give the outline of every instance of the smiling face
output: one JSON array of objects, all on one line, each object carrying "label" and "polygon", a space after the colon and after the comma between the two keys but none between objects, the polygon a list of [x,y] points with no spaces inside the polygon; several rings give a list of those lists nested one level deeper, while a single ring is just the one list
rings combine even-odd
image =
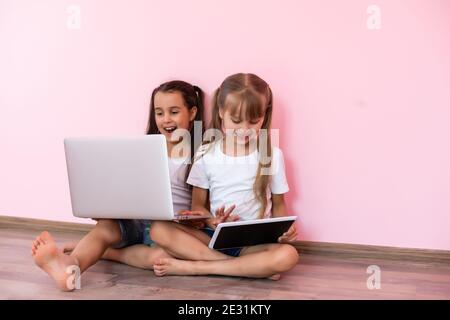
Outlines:
[{"label": "smiling face", "polygon": [[154,108],[156,124],[159,132],[165,136],[168,142],[172,142],[171,139],[173,132],[177,129],[182,129],[189,130],[192,122],[195,118],[197,111],[197,107],[195,106],[190,109],[185,105],[185,102],[181,93],[177,91],[171,92],[157,92],[154,97]]},{"label": "smiling face", "polygon": [[257,103],[250,105],[245,104],[238,100],[239,98],[230,93],[226,99],[225,106],[218,111],[223,124],[223,129],[227,138],[231,138],[235,144],[242,145],[246,145],[253,139],[257,138],[264,121],[266,104],[264,96],[259,96]]}]

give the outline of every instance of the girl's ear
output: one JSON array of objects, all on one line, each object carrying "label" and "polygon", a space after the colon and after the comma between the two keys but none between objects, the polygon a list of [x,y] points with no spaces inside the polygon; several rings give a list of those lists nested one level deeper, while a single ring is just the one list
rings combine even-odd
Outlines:
[{"label": "girl's ear", "polygon": [[196,118],[197,112],[198,110],[196,106],[193,106],[189,111],[190,113],[190,117],[189,115],[190,121],[192,121]]},{"label": "girl's ear", "polygon": [[224,113],[223,108],[219,108],[219,116],[222,121],[224,117]]}]

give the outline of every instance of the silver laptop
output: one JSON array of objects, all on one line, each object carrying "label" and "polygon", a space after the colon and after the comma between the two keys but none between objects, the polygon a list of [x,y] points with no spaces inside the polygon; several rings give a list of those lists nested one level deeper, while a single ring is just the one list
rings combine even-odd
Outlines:
[{"label": "silver laptop", "polygon": [[178,215],[173,208],[166,141],[164,135],[146,135],[144,136],[112,137],[95,137],[65,138],[64,142],[71,200],[73,215],[77,217],[91,218],[170,220],[198,218],[198,216],[188,215]]}]

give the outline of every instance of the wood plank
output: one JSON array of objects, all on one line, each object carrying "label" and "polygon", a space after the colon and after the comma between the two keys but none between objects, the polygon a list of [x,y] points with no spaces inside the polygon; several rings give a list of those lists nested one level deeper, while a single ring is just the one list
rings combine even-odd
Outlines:
[{"label": "wood plank", "polygon": [[[339,256],[343,258],[353,258],[357,257],[366,258],[375,258],[405,261],[428,262],[450,264],[450,250],[437,250],[413,248],[406,248],[353,244],[304,241],[298,241],[293,244],[299,252],[305,254],[333,256]],[[87,224],[55,221],[36,219],[5,216],[0,216],[0,228],[7,229],[23,229],[40,231],[45,230],[56,232],[87,233],[93,228],[93,224]]]},{"label": "wood plank", "polygon": [[[82,275],[82,289],[69,293],[59,291],[49,277],[35,265],[30,254],[31,242],[41,230],[40,227],[28,229],[21,224],[12,229],[0,223],[0,299],[196,299],[230,299],[235,300],[256,299],[450,299],[450,264],[441,261],[410,261],[403,259],[386,259],[381,255],[366,257],[358,255],[342,255],[302,253],[299,264],[292,270],[282,275],[281,280],[277,281],[231,277],[214,276],[156,277],[151,270],[144,270],[108,261],[100,261]],[[381,289],[369,290],[366,284],[368,276],[366,272],[369,265],[378,265],[381,270]],[[80,239],[86,231],[76,231],[56,228],[53,234],[58,244]]]}]

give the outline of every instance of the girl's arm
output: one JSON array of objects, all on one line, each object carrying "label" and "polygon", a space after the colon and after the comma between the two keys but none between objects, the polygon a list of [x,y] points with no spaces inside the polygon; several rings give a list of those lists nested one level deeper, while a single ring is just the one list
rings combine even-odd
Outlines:
[{"label": "girl's arm", "polygon": [[[285,203],[284,196],[283,194],[272,194],[272,216],[275,217],[280,217],[287,216],[287,208]],[[295,226],[295,222],[287,232],[286,232],[280,237],[278,241],[282,243],[287,243],[291,242],[296,241],[297,237],[296,224]]]},{"label": "girl's arm", "polygon": [[192,192],[192,199],[191,210],[194,211],[200,211],[204,213],[205,214],[210,215],[209,207],[208,190],[209,189],[205,189],[199,188],[194,186]]},{"label": "girl's arm", "polygon": [[284,198],[284,194],[272,194],[272,216],[275,217],[280,217],[287,216],[287,210]]},{"label": "girl's arm", "polygon": [[[192,203],[191,207],[192,211],[199,211],[207,215],[211,215],[209,207],[209,201],[208,192],[209,190],[196,187],[193,187],[192,194]],[[212,218],[206,219],[206,225],[210,228],[215,229],[219,223],[227,221],[236,221],[239,217],[235,216],[231,216],[232,211],[233,211],[235,207],[234,205],[229,208],[225,211],[225,207],[220,208],[216,210],[215,216]]]}]

